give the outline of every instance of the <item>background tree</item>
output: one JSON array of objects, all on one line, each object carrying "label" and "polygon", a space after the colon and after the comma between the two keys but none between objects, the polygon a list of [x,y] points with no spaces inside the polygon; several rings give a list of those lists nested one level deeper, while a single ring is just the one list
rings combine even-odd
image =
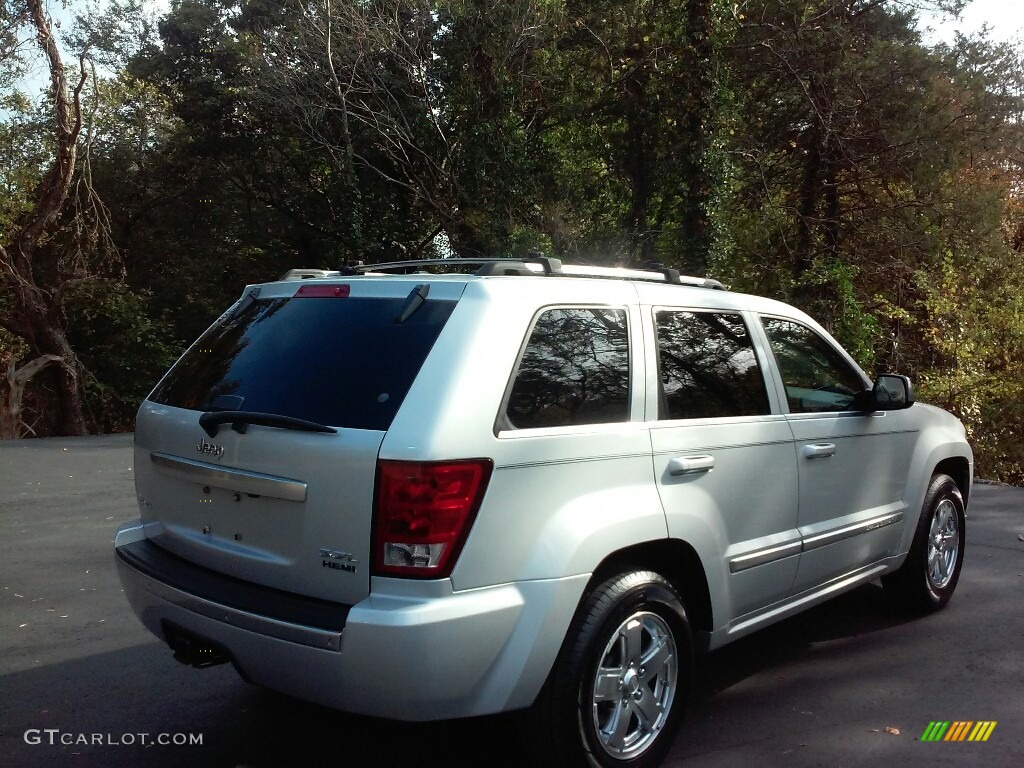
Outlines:
[{"label": "background tree", "polygon": [[[384,0],[356,3],[324,1],[287,3],[288,17],[262,18],[257,35],[263,64],[256,72],[256,87],[268,107],[296,125],[324,159],[331,175],[339,180],[345,204],[340,235],[361,255],[381,247],[408,256],[424,255],[443,231],[454,251],[468,255],[499,252],[508,247],[516,228],[537,223],[532,213],[539,190],[537,170],[544,160],[537,134],[540,123],[538,97],[541,91],[536,68],[539,47],[550,32],[554,3],[520,0],[498,4],[473,0],[431,3],[420,0]],[[394,236],[371,232],[369,211],[385,211],[391,208],[401,211],[416,228],[394,227]]]},{"label": "background tree", "polygon": [[716,237],[711,209],[721,178],[721,158],[714,141],[724,97],[719,49],[732,30],[725,3],[695,0],[679,4],[662,4],[639,0],[631,2],[566,2],[564,16],[548,51],[546,97],[551,106],[541,139],[557,161],[550,173],[555,194],[549,203],[551,233],[560,250],[635,264],[661,260],[682,266],[689,272],[704,273]]},{"label": "background tree", "polygon": [[[956,411],[967,423],[984,466],[991,472],[1002,449],[989,444],[995,411],[1012,402],[1006,393],[1019,391],[989,340],[997,327],[1000,343],[1022,352],[1021,325],[1014,322],[1013,295],[1020,295],[1019,264],[1004,235],[1005,203],[1017,194],[1019,169],[1020,59],[1014,51],[973,40],[931,50],[922,46],[909,14],[893,3],[784,1],[749,4],[728,56],[738,98],[729,150],[735,175],[725,227],[734,244],[717,266],[736,286],[793,300],[821,318],[867,368],[907,371],[922,385],[922,395]],[[1000,465],[1019,479],[1021,470]]]},{"label": "background tree", "polygon": [[[732,287],[790,300],[820,318],[865,367],[909,373],[925,398],[955,410],[969,428],[982,475],[1023,481],[1024,289],[1020,133],[1024,77],[1018,52],[977,37],[931,48],[923,43],[912,15],[922,8],[956,10],[961,0],[688,0],[678,3],[547,0],[287,0],[178,0],[159,18],[148,17],[142,0],[87,1],[68,50],[89,51],[101,69],[77,94],[84,111],[64,203],[35,242],[30,280],[69,348],[31,346],[27,335],[0,331],[0,369],[35,376],[24,391],[23,431],[57,432],[58,378],[74,372],[90,429],[128,429],[137,402],[187,340],[195,338],[248,283],[273,279],[289,268],[436,255],[518,255],[537,247],[571,259],[632,265],[652,261],[718,277]],[[0,242],[11,260],[15,238],[32,219],[59,145],[53,98],[38,106],[11,88],[0,121]],[[0,83],[8,84],[35,43],[28,2],[0,3]],[[9,269],[0,296],[0,315],[17,319],[22,307]],[[77,74],[65,93],[72,106]]]},{"label": "background tree", "polygon": [[[35,36],[50,74],[50,109],[45,157],[39,175],[25,174],[26,165],[18,166],[25,186],[18,197],[32,201],[15,203],[14,210],[5,213],[5,227],[0,239],[0,272],[4,293],[0,307],[0,327],[17,340],[29,359],[21,365],[14,363],[17,350],[8,353],[7,375],[1,384],[7,404],[2,415],[2,435],[13,436],[20,419],[22,394],[29,380],[50,365],[58,366],[55,378],[59,413],[56,428],[63,434],[82,434],[86,428],[79,384],[81,365],[67,338],[63,307],[68,288],[88,276],[88,267],[77,250],[60,252],[50,246],[59,228],[72,188],[78,159],[79,137],[83,127],[83,89],[90,74],[85,53],[79,57],[78,70],[70,81],[52,26],[40,0],[28,0],[24,3],[4,3],[8,47],[17,36],[18,23],[29,28]],[[88,228],[90,224],[76,217],[75,226]],[[78,215],[98,214],[96,206]],[[20,138],[31,140],[31,133]]]}]

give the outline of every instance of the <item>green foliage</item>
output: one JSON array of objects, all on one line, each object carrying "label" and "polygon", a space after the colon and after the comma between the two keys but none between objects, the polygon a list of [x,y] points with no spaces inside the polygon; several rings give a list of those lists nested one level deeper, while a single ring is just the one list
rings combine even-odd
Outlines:
[{"label": "green foliage", "polygon": [[125,284],[108,281],[92,281],[78,286],[70,291],[65,305],[69,320],[69,339],[76,350],[86,370],[84,385],[85,402],[92,428],[99,432],[124,431],[132,428],[135,413],[145,396],[183,349],[182,344],[171,336],[166,318],[151,315],[149,295],[131,291]]},{"label": "green foliage", "polygon": [[1019,267],[1020,254],[1003,247],[977,259],[957,263],[950,252],[937,272],[919,275],[927,315],[922,327],[933,355],[930,366],[921,372],[919,379],[921,396],[957,414],[964,422],[975,453],[976,464],[981,476],[1024,485],[1024,300],[1024,278]]},{"label": "green foliage", "polygon": [[[137,0],[115,0],[83,16],[77,41],[91,45],[112,76],[101,83],[91,135],[92,184],[111,212],[112,235],[126,268],[126,283],[101,283],[72,295],[75,342],[94,377],[87,387],[96,422],[119,427],[180,342],[194,337],[250,282],[269,280],[290,268],[454,253],[521,256],[535,250],[608,264],[657,261],[801,305],[831,330],[865,368],[909,373],[918,383],[920,396],[955,411],[967,424],[981,475],[1024,483],[1024,278],[1024,215],[1020,169],[1022,71],[1019,52],[975,37],[930,50],[921,43],[906,4],[871,0],[688,0],[678,3],[554,0],[377,0],[319,5],[267,0],[181,0],[155,21]],[[46,123],[12,90],[0,136],[0,224],[12,221],[31,200],[34,181],[47,160]],[[961,0],[936,0],[922,5],[956,12]]]},{"label": "green foliage", "polygon": [[659,4],[643,0],[631,2],[568,2],[544,57],[549,79],[549,118],[542,145],[553,160],[550,189],[557,194],[546,204],[555,242],[569,251],[580,251],[617,262],[663,261],[698,272],[706,271],[717,232],[712,207],[725,174],[724,145],[715,139],[724,103],[720,48],[729,39],[728,4],[698,0],[682,4]]},{"label": "green foliage", "polygon": [[976,449],[979,475],[1021,481],[1020,369],[1008,363],[1024,354],[1024,331],[1019,312],[1020,280],[1022,239],[1007,231],[1006,203],[1019,195],[1020,162],[1009,149],[1021,141],[1020,55],[977,38],[932,50],[921,46],[906,16],[893,4],[775,0],[746,6],[729,63],[731,118],[726,144],[732,166],[723,186],[722,230],[729,247],[717,251],[711,267],[733,285],[796,302],[822,321],[865,367],[908,373],[919,382],[922,397],[949,408],[964,420]]},{"label": "green foliage", "polygon": [[20,92],[14,90],[0,96],[0,246],[13,233],[15,223],[28,212],[33,204],[36,187],[48,160],[48,144],[43,121],[26,97]]},{"label": "green foliage", "polygon": [[[27,7],[21,3],[10,0],[0,0],[0,101],[5,101],[6,97],[1,95],[13,91],[15,84],[24,76],[27,66],[20,49],[24,46],[24,31],[27,19]],[[0,104],[2,110],[4,104]]]}]

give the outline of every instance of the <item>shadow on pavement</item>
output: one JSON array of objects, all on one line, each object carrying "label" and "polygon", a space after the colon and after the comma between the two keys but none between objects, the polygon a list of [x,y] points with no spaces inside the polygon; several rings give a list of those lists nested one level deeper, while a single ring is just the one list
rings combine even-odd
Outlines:
[{"label": "shadow on pavement", "polygon": [[[409,724],[343,714],[244,684],[229,665],[198,671],[180,667],[161,644],[150,643],[115,652],[103,653],[6,676],[0,742],[12,765],[129,766],[144,761],[148,768],[183,765],[262,768],[283,765],[408,766],[521,765],[524,761],[517,715],[508,715],[424,724]],[[900,623],[888,610],[880,588],[870,585],[698,660],[692,709],[701,710],[715,695],[753,675],[797,661],[819,642],[863,635]],[[105,741],[120,741],[124,734],[201,733],[202,746],[149,745],[133,744],[48,744],[45,729],[59,729],[66,739],[103,733]],[[43,744],[25,744],[24,733],[37,728]]]},{"label": "shadow on pavement", "polygon": [[775,625],[770,626],[711,653],[697,662],[691,708],[698,708],[720,692],[747,678],[776,666],[796,661],[809,653],[815,644],[851,638],[855,639],[917,620],[892,608],[881,586],[877,584],[869,584]]},{"label": "shadow on pavement", "polygon": [[[242,766],[256,768],[292,765],[382,766],[485,764],[499,766],[521,764],[514,752],[516,735],[510,715],[427,724],[409,724],[343,714],[248,685],[227,665],[200,671],[181,668],[161,645],[153,643],[39,668],[6,676],[4,701],[0,706],[0,751],[5,765],[29,767],[61,765],[82,766]],[[138,734],[146,733],[151,741],[160,733],[201,734],[202,746],[142,745]],[[70,741],[102,733],[104,744],[59,744],[61,736]],[[25,735],[31,728],[42,744],[26,744]],[[58,729],[51,747],[46,729]]]}]

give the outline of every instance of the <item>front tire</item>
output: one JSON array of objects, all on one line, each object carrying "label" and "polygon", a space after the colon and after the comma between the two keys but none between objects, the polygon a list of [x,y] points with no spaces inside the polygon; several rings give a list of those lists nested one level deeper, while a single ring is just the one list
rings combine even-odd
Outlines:
[{"label": "front tire", "polygon": [[883,577],[883,585],[899,607],[913,613],[926,613],[935,611],[945,606],[951,598],[959,580],[964,555],[965,535],[965,508],[961,492],[951,477],[943,474],[936,474],[929,485],[913,542],[904,564],[893,574]]},{"label": "front tire", "polygon": [[544,765],[638,768],[658,765],[670,747],[682,717],[692,669],[692,636],[683,603],[677,591],[664,577],[650,571],[634,571],[613,576],[598,585],[584,600],[573,621],[552,672],[530,714],[536,739],[534,761]]}]

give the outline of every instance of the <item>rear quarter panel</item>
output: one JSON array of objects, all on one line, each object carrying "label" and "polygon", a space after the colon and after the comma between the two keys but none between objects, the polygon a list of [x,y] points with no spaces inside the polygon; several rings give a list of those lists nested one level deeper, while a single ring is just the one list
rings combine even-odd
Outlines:
[{"label": "rear quarter panel", "polygon": [[[451,580],[458,590],[516,581],[570,577],[591,572],[609,553],[638,542],[666,538],[665,517],[651,476],[649,427],[643,420],[646,391],[642,333],[634,285],[613,281],[507,277],[472,281],[417,378],[381,447],[381,458],[416,461],[482,457],[492,458],[495,467],[482,505]],[[544,307],[601,306],[627,309],[632,355],[630,407],[632,422],[546,429],[502,430],[499,419],[506,390],[534,318]]]}]

